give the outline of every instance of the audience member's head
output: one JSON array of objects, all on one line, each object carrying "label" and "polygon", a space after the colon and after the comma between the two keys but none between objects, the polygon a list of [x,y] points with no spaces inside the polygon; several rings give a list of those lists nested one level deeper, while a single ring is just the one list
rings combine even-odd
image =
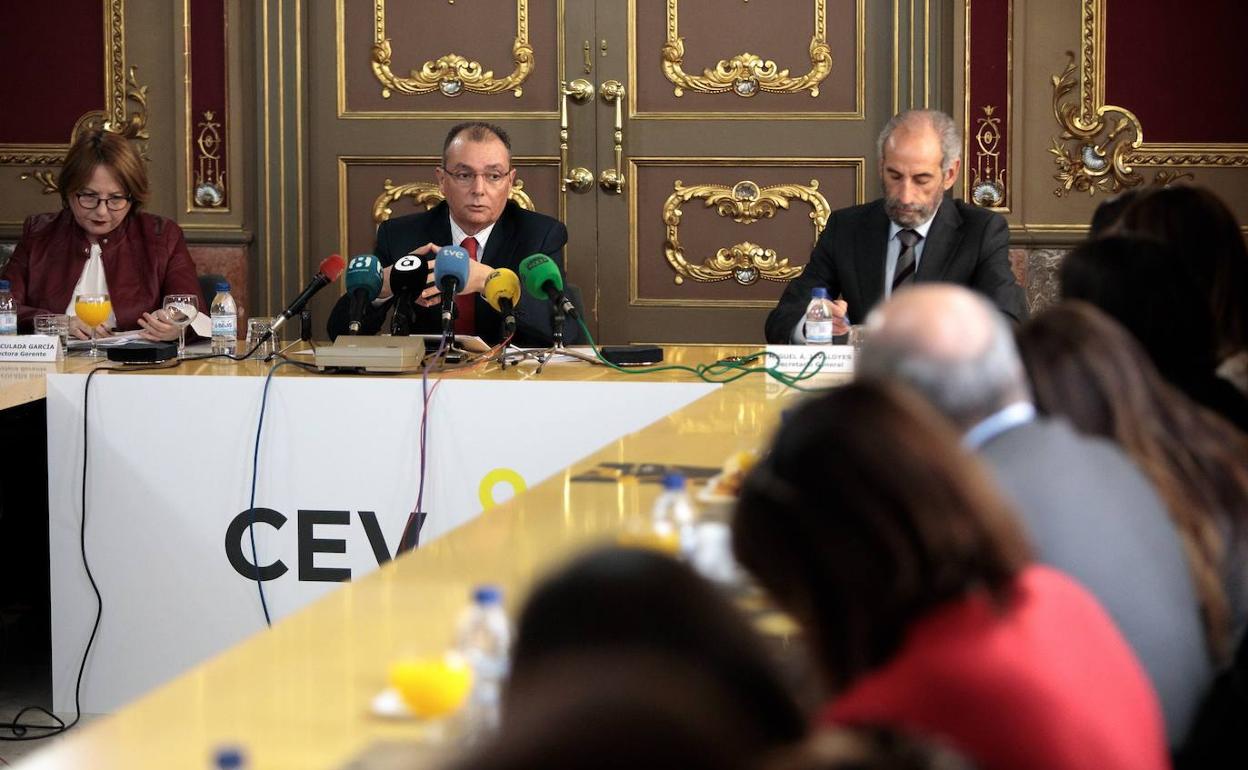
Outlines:
[{"label": "audience member's head", "polygon": [[1121,222],[1124,231],[1150,236],[1170,244],[1178,253],[1206,298],[1216,325],[1220,354],[1224,356],[1248,348],[1248,252],[1242,231],[1233,213],[1214,193],[1199,187],[1178,185],[1152,190],[1142,195],[1123,212]]},{"label": "audience member's head", "polygon": [[588,651],[665,656],[725,687],[738,706],[757,716],[753,728],[758,745],[780,745],[799,740],[806,732],[806,722],[757,637],[737,609],[713,586],[683,564],[661,554],[644,549],[608,548],[587,553],[543,581],[530,595],[518,620],[511,677],[506,697],[508,713],[525,707],[516,696],[546,661]]},{"label": "audience member's head", "polygon": [[515,684],[500,732],[482,747],[453,763],[456,770],[581,770],[649,768],[711,770],[755,767],[765,753],[752,739],[754,716],[699,668],[669,658],[644,656],[617,649],[550,657],[535,665],[523,680]]},{"label": "audience member's head", "polygon": [[801,746],[777,755],[765,764],[765,770],[973,770],[973,765],[957,751],[917,735],[908,734],[889,727],[837,727],[821,729]]},{"label": "audience member's head", "polygon": [[900,291],[872,313],[867,322],[869,335],[856,369],[856,376],[865,379],[896,379],[916,389],[963,431],[1004,407],[1029,398],[1024,371],[1016,351],[1009,322],[986,299],[968,289],[950,284],[922,284]]},{"label": "audience member's head", "polygon": [[1136,188],[1129,188],[1112,197],[1106,199],[1099,204],[1093,214],[1088,235],[1089,240],[1112,234],[1119,229],[1120,222],[1125,211],[1140,195],[1140,191]]},{"label": "audience member's head", "polygon": [[1222,575],[1224,558],[1221,530],[1238,531],[1248,516],[1248,439],[1220,417],[1194,403],[1164,380],[1134,338],[1110,317],[1088,304],[1069,300],[1044,312],[1019,329],[1018,345],[1031,379],[1035,403],[1042,412],[1063,416],[1084,433],[1105,437],[1118,443],[1144,471],[1167,504],[1183,541],[1202,605],[1207,637],[1216,659],[1222,660],[1229,651],[1231,618]]},{"label": "audience member's head", "polygon": [[1018,571],[1029,561],[1029,548],[1018,523],[985,471],[961,446],[949,424],[912,394],[887,382],[852,383],[802,405],[781,427],[770,452],[747,477],[735,514],[733,545],[739,560],[804,627],[831,691],[838,691],[866,672],[885,663],[898,650],[909,626],[926,612],[981,588],[997,601],[1004,601]]}]

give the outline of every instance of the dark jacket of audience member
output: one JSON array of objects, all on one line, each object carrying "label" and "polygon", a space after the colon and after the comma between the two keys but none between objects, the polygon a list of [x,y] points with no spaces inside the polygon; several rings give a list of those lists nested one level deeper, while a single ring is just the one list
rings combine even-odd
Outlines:
[{"label": "dark jacket of audience member", "polygon": [[849,385],[804,405],[782,426],[769,455],[748,475],[734,521],[734,548],[741,561],[808,632],[833,697],[823,718],[849,724],[891,724],[944,738],[983,768],[1098,768],[1167,768],[1161,710],[1143,669],[1105,612],[1087,591],[1057,570],[1034,564],[1021,527],[985,471],[960,446],[956,433],[924,403],[893,385],[864,383]]},{"label": "dark jacket of audience member", "polygon": [[1225,417],[1241,430],[1248,431],[1248,398],[1215,374],[1219,359],[1217,336],[1208,302],[1176,251],[1159,241],[1139,237],[1113,236],[1083,243],[1064,259],[1060,272],[1061,295],[1065,299],[1079,299],[1091,303],[1115,318],[1141,343],[1163,376],[1194,400]]},{"label": "dark jacket of audience member", "polygon": [[763,748],[793,743],[805,736],[807,718],[801,713],[757,637],[744,618],[716,588],[681,563],[649,550],[609,548],[585,554],[543,581],[528,598],[518,621],[510,682],[505,693],[505,715],[527,708],[517,697],[540,664],[559,657],[588,651],[647,654],[672,658],[679,666],[700,672],[725,689],[734,703],[754,716],[752,742]]}]

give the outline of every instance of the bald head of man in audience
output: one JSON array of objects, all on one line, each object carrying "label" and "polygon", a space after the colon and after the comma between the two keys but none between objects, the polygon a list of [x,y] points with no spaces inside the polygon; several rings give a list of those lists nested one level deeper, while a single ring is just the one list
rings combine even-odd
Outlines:
[{"label": "bald head of man in audience", "polygon": [[1010,323],[990,302],[971,290],[954,284],[934,283],[900,290],[867,318],[867,340],[857,366],[857,378],[883,378],[903,382],[918,391],[964,431],[1011,404],[1031,401],[1024,367],[1017,352]]}]

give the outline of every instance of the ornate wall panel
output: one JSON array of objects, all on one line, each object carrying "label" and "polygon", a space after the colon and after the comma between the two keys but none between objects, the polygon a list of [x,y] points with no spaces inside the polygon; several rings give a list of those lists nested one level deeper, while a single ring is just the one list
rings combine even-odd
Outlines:
[{"label": "ornate wall panel", "polygon": [[337,0],[338,117],[352,118],[403,118],[434,114],[449,117],[550,117],[556,113],[558,73],[563,72],[563,0],[474,0],[470,2],[402,2],[391,0]]},{"label": "ornate wall panel", "polygon": [[1010,211],[1010,125],[1012,120],[1013,0],[965,0],[964,17],[965,31],[963,127],[965,141],[962,172],[962,197],[978,205],[1002,212]]},{"label": "ornate wall panel", "polygon": [[799,274],[830,211],[862,201],[865,161],[861,158],[634,158],[629,161],[629,208],[633,231],[630,238],[631,306],[680,306],[771,307],[789,279]]},{"label": "ornate wall panel", "polygon": [[[440,197],[425,191],[436,186],[433,169],[441,161],[438,156],[408,157],[351,156],[338,158],[340,254],[372,253],[375,243],[375,230],[381,220],[425,210],[435,204]],[[513,189],[512,198],[525,207],[553,216],[559,216],[558,161],[557,157],[513,156],[513,164],[517,169],[517,187]]]},{"label": "ornate wall panel", "polygon": [[184,0],[184,59],[186,76],[185,101],[186,211],[227,213],[230,209],[228,134],[229,130],[227,44],[227,9],[225,0]]},{"label": "ornate wall panel", "polygon": [[740,0],[712,3],[671,0],[629,0],[629,72],[633,87],[629,95],[630,117],[639,118],[827,118],[862,119],[864,111],[864,0],[771,0],[751,3]]}]

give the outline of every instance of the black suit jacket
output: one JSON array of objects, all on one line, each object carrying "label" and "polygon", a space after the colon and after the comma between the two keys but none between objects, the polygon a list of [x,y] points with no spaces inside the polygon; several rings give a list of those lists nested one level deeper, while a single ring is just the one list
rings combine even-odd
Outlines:
[{"label": "black suit jacket", "polygon": [[[889,222],[882,199],[833,212],[802,274],[790,283],[766,321],[765,333],[768,343],[787,344],[810,301],[812,288],[826,286],[830,297],[842,297],[847,302],[849,322],[859,324],[883,297]],[[928,233],[914,280],[920,282],[936,281],[958,283],[983,293],[1016,322],[1027,319],[1025,297],[1011,270],[1008,255],[1008,227],[1001,215],[948,197],[940,205]]]},{"label": "black suit jacket", "polygon": [[[567,231],[562,222],[545,215],[525,210],[509,200],[490,234],[481,262],[495,268],[507,268],[517,272],[521,261],[534,253],[547,254],[563,270],[562,248],[567,242]],[[382,223],[377,230],[375,252],[383,267],[391,266],[398,258],[427,243],[443,246],[451,243],[451,231],[448,205],[443,201],[428,211],[395,218]],[[527,291],[523,291],[516,309],[517,330],[513,342],[519,346],[544,347],[552,342],[551,307],[547,299],[532,297]],[[491,344],[501,341],[501,317],[480,294],[474,294],[476,335]],[[441,332],[440,308],[415,306],[415,333],[436,334]],[[343,295],[333,308],[326,328],[331,339],[346,332],[349,322],[349,298]],[[369,307],[362,322],[361,333],[370,335],[380,332],[387,313],[393,304],[393,300],[376,307]],[[579,326],[569,318],[564,327],[564,342],[570,345],[579,339]]]}]

